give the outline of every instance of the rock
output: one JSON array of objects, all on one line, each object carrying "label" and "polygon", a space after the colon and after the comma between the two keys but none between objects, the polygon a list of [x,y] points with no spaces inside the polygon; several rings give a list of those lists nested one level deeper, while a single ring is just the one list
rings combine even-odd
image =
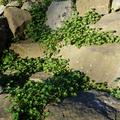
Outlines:
[{"label": "rock", "polygon": [[44,57],[44,50],[40,44],[38,43],[34,43],[30,41],[21,41],[17,43],[12,43],[10,49],[13,50],[21,56],[19,57],[26,58],[26,57],[31,58]]},{"label": "rock", "polygon": [[53,1],[49,7],[47,13],[46,12],[47,16],[48,21],[47,19],[46,24],[46,26],[47,24],[50,28],[55,29],[58,27],[61,27],[63,22],[63,21],[68,19],[72,13],[72,1],[70,0],[66,0],[68,1]]},{"label": "rock", "polygon": [[120,9],[120,0],[113,0],[112,3],[112,7],[110,8],[114,11],[115,11]]},{"label": "rock", "polygon": [[4,11],[5,7],[4,5],[0,5],[0,15],[2,15]]},{"label": "rock", "polygon": [[46,111],[48,110],[50,113],[48,117],[44,120],[120,120],[120,101],[117,100],[113,98],[106,93],[94,91],[89,91],[87,92],[80,92],[77,96],[73,97],[70,97],[66,98],[61,102],[57,104],[51,104],[46,107]]},{"label": "rock", "polygon": [[20,4],[18,0],[14,1],[12,1],[7,4],[6,7],[20,7]]},{"label": "rock", "polygon": [[21,9],[29,11],[32,7],[32,3],[30,2],[24,2],[21,8]]},{"label": "rock", "polygon": [[10,41],[12,37],[12,34],[10,29],[9,28],[7,20],[5,17],[1,16],[0,19],[0,55],[2,51],[2,50],[7,47],[9,46]]},{"label": "rock", "polygon": [[10,106],[10,103],[8,97],[7,96],[9,95],[5,94],[0,94],[0,120],[12,120],[12,118],[10,114],[11,113],[6,112],[6,108],[7,110]]},{"label": "rock", "polygon": [[97,0],[77,0],[76,3],[76,8],[80,15],[82,16],[91,9],[94,8],[95,8],[98,13],[103,14],[107,14],[109,11],[109,7],[110,1],[108,0],[99,0],[101,1]]},{"label": "rock", "polygon": [[79,49],[73,45],[63,46],[65,47],[61,48],[59,55],[62,55],[62,58],[71,60],[69,62],[70,69],[71,68],[75,70],[79,70],[82,72],[83,72],[92,79],[99,83],[103,82],[107,82],[109,87],[115,87],[119,86],[120,88],[120,82],[118,81],[114,81],[120,77],[120,45],[118,44],[104,44],[106,45],[97,46],[99,45],[85,46],[84,46]]},{"label": "rock", "polygon": [[18,9],[20,8],[13,7],[9,7],[5,9],[4,12],[4,16],[7,18],[9,26],[14,36],[17,36],[15,35],[22,37],[23,35],[24,29],[28,23],[31,19],[32,18],[29,12],[24,10]]},{"label": "rock", "polygon": [[89,26],[92,28],[102,28],[102,31],[117,31],[113,34],[120,35],[120,12],[113,12],[115,13],[111,13],[103,16],[96,24],[92,25]]},{"label": "rock", "polygon": [[45,80],[47,80],[47,79],[52,77],[52,74],[43,72],[38,72],[34,74],[32,74],[32,77],[31,75],[30,80],[37,82],[40,81],[41,82]]}]

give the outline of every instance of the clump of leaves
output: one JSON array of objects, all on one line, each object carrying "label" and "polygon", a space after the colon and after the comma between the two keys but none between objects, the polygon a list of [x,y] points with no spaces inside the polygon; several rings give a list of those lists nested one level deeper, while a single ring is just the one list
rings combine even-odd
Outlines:
[{"label": "clump of leaves", "polygon": [[60,101],[60,99],[69,96],[73,95],[72,96],[77,94],[79,90],[88,89],[89,89],[90,85],[89,82],[89,78],[84,75],[83,73],[70,71],[66,71],[56,75],[54,77],[47,80],[42,83],[37,82],[37,83],[29,81],[22,87],[18,86],[16,89],[11,91],[11,98],[12,104],[10,110],[13,114],[14,120],[22,119],[23,120],[29,119],[30,120],[42,120],[45,116],[44,109],[48,103],[55,101]]},{"label": "clump of leaves", "polygon": [[52,72],[54,74],[61,73],[59,72],[64,71],[68,69],[67,67],[68,63],[68,61],[61,58],[47,58],[49,57],[41,58],[20,58],[16,53],[15,55],[14,51],[9,50],[5,50],[3,53],[2,57],[1,58],[1,63],[0,67],[3,73],[4,72],[8,70],[12,71],[16,71],[18,73],[30,74],[33,73],[43,71],[43,70],[47,72]]},{"label": "clump of leaves", "polygon": [[26,38],[30,38],[34,41],[43,41],[41,40],[45,39],[46,36],[50,34],[50,28],[45,25],[46,17],[46,12],[48,7],[51,2],[51,0],[47,0],[46,2],[46,0],[41,3],[43,4],[37,4],[33,5],[31,10],[30,11],[30,12],[32,16],[32,21],[27,27],[25,31],[26,37]]}]

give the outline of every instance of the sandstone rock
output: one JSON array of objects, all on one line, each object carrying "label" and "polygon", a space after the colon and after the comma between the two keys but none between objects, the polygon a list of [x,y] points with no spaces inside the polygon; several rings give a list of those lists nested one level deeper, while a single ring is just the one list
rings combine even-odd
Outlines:
[{"label": "sandstone rock", "polygon": [[15,35],[19,36],[23,36],[23,32],[25,27],[30,20],[31,20],[31,16],[29,12],[24,10],[18,9],[20,8],[13,7],[9,7],[5,9],[4,12],[4,16],[7,18],[9,26],[14,36],[17,36]]},{"label": "sandstone rock", "polygon": [[43,57],[44,55],[44,50],[40,44],[39,43],[35,43],[28,41],[21,41],[18,43],[12,43],[10,49],[14,50],[14,51],[20,55],[20,57],[25,58],[27,57],[30,58]]},{"label": "sandstone rock", "polygon": [[7,4],[6,7],[20,7],[20,3],[16,0],[17,1],[12,1]]},{"label": "sandstone rock", "polygon": [[72,12],[72,1],[70,0],[66,0],[68,1],[53,1],[49,7],[47,13],[46,12],[47,16],[48,21],[47,19],[46,24],[46,25],[50,26],[52,29],[56,29],[57,27],[61,27],[62,24],[64,20],[67,20],[70,16]]},{"label": "sandstone rock", "polygon": [[113,0],[112,3],[112,7],[110,8],[114,11],[115,11],[120,9],[120,0]]},{"label": "sandstone rock", "polygon": [[94,91],[90,91],[86,92],[80,92],[77,96],[73,97],[65,98],[61,103],[57,104],[51,104],[46,107],[46,111],[47,109],[50,113],[50,115],[44,120],[120,120],[120,101],[117,100],[113,98],[106,93]]},{"label": "sandstone rock", "polygon": [[5,7],[4,5],[0,5],[0,15],[2,15],[4,11]]},{"label": "sandstone rock", "polygon": [[48,79],[48,78],[52,77],[52,74],[43,72],[38,72],[34,74],[32,74],[32,77],[31,75],[30,80],[37,82],[41,82]]},{"label": "sandstone rock", "polygon": [[6,108],[7,110],[10,106],[10,103],[8,98],[6,97],[9,95],[5,94],[0,94],[0,120],[12,120],[12,118],[10,114],[6,112]]},{"label": "sandstone rock", "polygon": [[104,82],[108,82],[108,84],[110,87],[114,87],[119,86],[120,88],[120,83],[119,81],[115,82],[116,79],[120,77],[120,45],[118,44],[104,44],[106,45],[96,46],[95,45],[89,46],[84,46],[79,49],[76,47],[72,45],[64,46],[66,47],[61,48],[59,55],[63,55],[61,56],[65,59],[69,59],[70,60],[69,63],[70,68],[72,68],[75,70],[80,70],[80,71],[85,73],[92,79],[99,83]]},{"label": "sandstone rock", "polygon": [[90,27],[95,28],[102,28],[102,31],[116,31],[115,35],[116,33],[116,35],[120,35],[120,12],[113,12],[115,13],[111,13],[104,16],[95,24],[94,25],[90,25]]},{"label": "sandstone rock", "polygon": [[77,10],[81,16],[82,16],[92,8],[95,8],[98,13],[103,14],[107,14],[109,11],[109,7],[110,1],[108,0],[77,0],[76,2],[76,6]]},{"label": "sandstone rock", "polygon": [[32,3],[30,2],[24,2],[21,8],[21,9],[29,11],[32,7]]}]

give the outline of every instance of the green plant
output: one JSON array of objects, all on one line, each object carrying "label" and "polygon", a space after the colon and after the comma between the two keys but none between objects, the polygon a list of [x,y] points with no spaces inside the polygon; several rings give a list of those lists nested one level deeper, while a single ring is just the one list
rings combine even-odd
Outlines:
[{"label": "green plant", "polygon": [[26,37],[26,38],[30,38],[34,41],[41,41],[45,38],[44,37],[50,34],[50,28],[45,25],[46,16],[46,12],[47,8],[49,5],[51,1],[52,0],[46,0],[41,3],[43,4],[40,4],[36,5],[36,4],[32,6],[32,10],[31,8],[30,12],[32,16],[32,21],[27,27],[25,31]]},{"label": "green plant", "polygon": [[5,0],[0,0],[0,5],[3,5],[7,2]]},{"label": "green plant", "polygon": [[23,120],[28,120],[26,119],[33,120],[42,120],[45,116],[44,109],[48,103],[58,101],[62,98],[73,95],[77,95],[77,92],[80,90],[89,89],[89,78],[87,77],[82,73],[78,72],[67,71],[56,75],[52,78],[42,83],[37,83],[29,81],[22,87],[19,87],[19,86],[10,92],[11,96],[12,105],[10,109],[10,110],[13,114],[14,120],[22,119]]},{"label": "green plant", "polygon": [[[11,94],[10,99],[12,103],[10,110],[13,114],[14,120],[40,120],[44,119],[45,115],[44,109],[48,103],[55,102],[60,102],[60,100],[68,96],[72,96],[77,94],[81,90],[85,90],[94,89],[102,91],[106,91],[112,95],[120,99],[120,89],[112,89],[108,87],[106,83],[96,83],[80,72],[69,69],[67,61],[60,58],[56,58],[50,57],[56,52],[54,51],[59,51],[59,47],[58,43],[61,42],[68,44],[74,44],[78,47],[85,45],[98,44],[98,45],[106,43],[114,43],[112,42],[120,43],[120,37],[116,36],[109,32],[103,32],[89,28],[89,24],[95,23],[97,21],[102,17],[97,13],[96,13],[94,9],[86,14],[85,16],[81,17],[75,12],[74,13],[69,20],[64,23],[63,27],[56,30],[56,31],[52,30],[44,24],[46,19],[45,13],[49,4],[50,4],[51,0],[47,0],[49,1],[45,1],[40,5],[33,5],[31,12],[32,17],[32,22],[28,25],[25,31],[26,37],[30,38],[34,41],[40,42],[47,47],[46,56],[45,58],[39,58],[33,59],[35,58],[27,59],[29,58],[22,59],[12,51],[8,50],[3,52],[3,54],[1,58],[1,62],[0,66],[3,73],[8,70],[16,71],[18,77],[15,76],[16,81],[25,81],[23,85],[19,82],[13,86],[17,82],[12,82],[8,83],[8,89],[5,91]],[[20,75],[32,75],[30,74],[40,71],[51,72],[54,76],[41,83],[39,82],[33,82],[25,79]],[[11,80],[14,78],[12,76]]]}]

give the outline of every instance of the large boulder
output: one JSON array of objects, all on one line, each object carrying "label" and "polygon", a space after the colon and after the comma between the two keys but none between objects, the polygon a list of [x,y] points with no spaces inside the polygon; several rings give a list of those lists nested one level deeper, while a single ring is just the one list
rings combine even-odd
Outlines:
[{"label": "large boulder", "polygon": [[4,16],[7,18],[9,26],[14,36],[17,36],[15,35],[22,37],[23,35],[24,28],[25,28],[28,23],[31,19],[32,18],[29,12],[24,10],[22,10],[18,8],[14,7],[7,7],[4,11]]},{"label": "large boulder", "polygon": [[120,84],[119,80],[117,82],[116,79],[119,79],[120,76],[120,45],[118,44],[106,44],[104,45],[99,46],[95,45],[89,46],[84,46],[79,49],[73,45],[63,46],[65,47],[61,48],[59,55],[63,55],[61,56],[65,59],[69,59],[70,60],[69,63],[70,68],[74,69],[75,70],[80,70],[80,71],[85,73],[92,79],[99,83],[103,82],[107,82],[110,87],[115,87],[119,86],[120,88]]},{"label": "large boulder", "polygon": [[28,40],[24,40],[26,41],[21,41],[17,43],[12,43],[10,47],[10,49],[15,51],[16,53],[20,55],[20,57],[25,58],[27,57],[30,58],[44,57],[44,50],[42,46],[38,43],[34,43]]},{"label": "large boulder", "polygon": [[90,25],[90,27],[95,28],[102,28],[102,31],[117,31],[113,34],[120,35],[120,12],[113,12],[115,13],[111,13],[103,16],[98,22],[93,25]]},{"label": "large boulder", "polygon": [[61,102],[57,104],[51,104],[46,107],[46,111],[48,110],[50,113],[48,117],[44,120],[120,120],[120,101],[117,100],[113,98],[106,93],[94,91],[90,91],[86,92],[80,92],[77,96],[73,97],[66,98]]},{"label": "large boulder", "polygon": [[107,14],[109,12],[110,0],[77,0],[76,2],[76,6],[77,10],[81,16],[83,15],[90,10],[90,9],[95,8],[98,13],[103,14]]},{"label": "large boulder", "polygon": [[0,94],[0,120],[12,120],[12,116],[7,112],[7,110],[10,106],[10,101],[9,103],[8,95],[6,94]]},{"label": "large boulder", "polygon": [[47,24],[50,28],[55,29],[58,27],[61,27],[63,23],[63,21],[67,20],[71,15],[72,13],[72,1],[71,0],[68,0],[64,1],[53,1],[49,7],[47,13],[46,12],[47,16],[46,26]]}]

